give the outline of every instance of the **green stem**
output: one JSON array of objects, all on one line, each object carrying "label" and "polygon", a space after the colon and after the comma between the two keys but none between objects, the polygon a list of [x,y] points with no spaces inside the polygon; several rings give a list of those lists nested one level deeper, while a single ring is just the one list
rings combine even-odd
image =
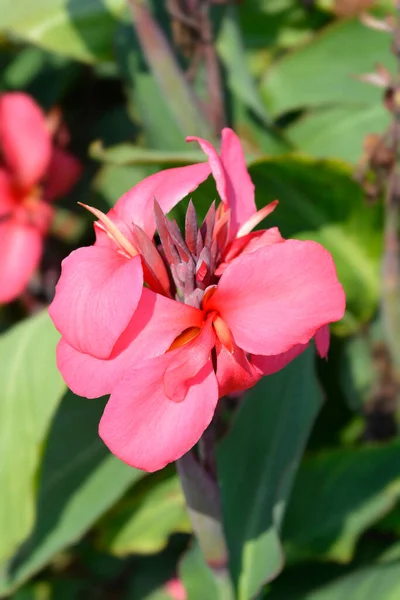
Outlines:
[{"label": "green stem", "polygon": [[[227,600],[234,600],[233,588],[228,567],[228,552],[222,522],[220,492],[217,482],[211,474],[198,460],[192,450],[175,462],[181,482],[187,505],[192,526],[206,563],[215,577],[218,587],[223,592],[220,596]],[[206,455],[210,455],[209,447]]]}]

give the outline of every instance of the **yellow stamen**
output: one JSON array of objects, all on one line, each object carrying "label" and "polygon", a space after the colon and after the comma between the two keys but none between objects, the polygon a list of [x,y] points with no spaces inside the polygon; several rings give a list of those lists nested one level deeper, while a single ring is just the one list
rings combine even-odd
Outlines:
[{"label": "yellow stamen", "polygon": [[227,348],[228,351],[232,354],[234,350],[234,344],[232,335],[228,327],[223,319],[219,316],[214,318],[213,323],[214,329],[217,336],[222,345]]},{"label": "yellow stamen", "polygon": [[169,351],[176,349],[188,343],[198,335],[200,331],[200,327],[190,327],[182,332],[173,342],[168,350]]},{"label": "yellow stamen", "polygon": [[93,207],[84,204],[79,202],[79,204],[97,217],[104,226],[106,232],[108,236],[116,242],[116,243],[128,256],[133,257],[139,254],[137,250],[121,232],[108,216],[101,211]]}]

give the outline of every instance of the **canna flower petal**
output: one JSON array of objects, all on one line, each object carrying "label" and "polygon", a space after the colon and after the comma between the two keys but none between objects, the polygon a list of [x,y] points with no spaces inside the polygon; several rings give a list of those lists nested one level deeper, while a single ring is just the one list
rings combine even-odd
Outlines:
[{"label": "canna flower petal", "polygon": [[108,358],[116,342],[129,323],[142,294],[143,274],[140,255],[128,259],[107,247],[97,246],[79,248],[71,253],[62,263],[62,273],[56,288],[55,298],[49,308],[49,313],[57,328],[68,343],[81,352],[100,358]]},{"label": "canna flower petal", "polygon": [[73,155],[59,147],[53,145],[51,160],[49,165],[47,178],[45,186],[45,196],[47,200],[52,201],[69,193],[78,181],[82,172],[82,166],[79,160]]},{"label": "canna flower petal", "polygon": [[0,143],[4,160],[20,188],[28,189],[37,183],[45,174],[51,157],[51,137],[47,127],[45,117],[38,105],[27,94],[20,92],[4,93],[0,98]]},{"label": "canna flower petal", "polygon": [[163,375],[170,361],[170,353],[167,354],[145,361],[131,369],[113,392],[105,408],[99,427],[99,435],[112,452],[119,458],[133,467],[152,472],[162,468],[168,463],[178,459],[195,445],[211,421],[218,401],[218,389],[217,382],[210,358],[194,378],[183,402],[174,402],[168,399],[164,392]]},{"label": "canna flower petal", "polygon": [[0,168],[0,218],[10,214],[15,208],[17,203],[17,198],[15,194],[15,190],[13,189],[12,180],[8,172],[4,169]]},{"label": "canna flower petal", "polygon": [[42,252],[42,237],[38,229],[28,224],[19,222],[14,219],[8,219],[0,223],[0,304],[9,302],[15,299],[23,292],[27,285],[31,276],[39,265]]},{"label": "canna flower petal", "polygon": [[284,242],[285,240],[281,235],[277,227],[273,227],[266,230],[260,230],[252,232],[242,237],[235,238],[229,246],[222,262],[216,270],[216,275],[221,276],[228,265],[232,260],[238,256],[252,252],[262,247]]},{"label": "canna flower petal", "polygon": [[188,136],[185,141],[189,142],[196,141],[199,145],[201,149],[207,156],[211,171],[216,184],[217,190],[221,200],[228,209],[229,205],[229,196],[230,192],[229,187],[229,180],[220,156],[210,142],[199,137],[193,136]]},{"label": "canna flower petal", "polygon": [[261,248],[251,253],[238,257],[224,271],[215,292],[207,303],[207,310],[216,310],[229,327],[238,346],[251,354],[272,355],[280,354],[299,344],[306,344],[323,325],[342,319],[345,308],[345,298],[343,289],[337,279],[336,270],[331,255],[319,243],[289,240],[284,242]]},{"label": "canna flower petal", "polygon": [[[255,368],[259,370],[262,375],[272,375],[286,366],[304,351],[308,346],[308,344],[298,344],[284,353],[273,356],[252,356],[251,363]],[[329,350],[330,334],[329,325],[324,325],[315,334],[314,338],[318,354],[322,358],[326,358]]]},{"label": "canna flower petal", "polygon": [[217,362],[216,375],[219,387],[219,393],[220,397],[231,394],[243,391],[253,386],[261,378],[262,374],[250,363],[245,354],[240,348],[236,347],[233,353],[229,352],[223,345],[218,343],[217,346]]},{"label": "canna flower petal", "polygon": [[277,355],[267,356],[256,355],[251,357],[251,363],[259,372],[261,376],[271,375],[282,369],[303,352],[308,346],[308,344],[299,344],[294,346],[285,352]]},{"label": "canna flower petal", "polygon": [[74,393],[90,398],[94,398],[111,393],[127,371],[135,364],[142,361],[143,357],[151,358],[165,353],[177,337],[185,330],[191,327],[201,326],[203,317],[202,311],[162,296],[144,288],[137,308],[129,324],[118,340],[108,359],[100,359],[80,352],[71,346],[62,338],[57,346],[57,361],[58,367],[67,385]]},{"label": "canna flower petal", "polygon": [[248,172],[244,155],[239,137],[230,128],[224,128],[222,132],[221,158],[225,171],[228,175],[230,184],[229,188],[228,205],[231,211],[231,235],[236,235],[240,227],[246,223],[256,212],[257,210],[254,198],[255,194],[254,191],[255,187]]},{"label": "canna flower petal", "polygon": [[315,340],[316,346],[318,353],[321,358],[327,358],[328,353],[330,344],[330,332],[329,325],[325,325],[318,330],[315,335]]},{"label": "canna flower petal", "polygon": [[201,148],[208,158],[212,174],[215,180],[218,193],[222,201],[231,212],[230,234],[233,238],[238,231],[257,211],[254,198],[254,185],[247,170],[244,154],[238,137],[229,127],[222,130],[221,152],[220,157],[215,149],[209,142],[198,137],[191,136],[186,138],[187,142],[197,141]]},{"label": "canna flower petal", "polygon": [[143,229],[148,236],[152,238],[156,229],[154,214],[154,199],[158,202],[164,213],[168,212],[180,201],[199,186],[210,174],[210,168],[207,162],[183,167],[167,169],[149,176],[135,186],[118,200],[113,210],[113,214],[122,221],[128,223],[133,223]]},{"label": "canna flower petal", "polygon": [[193,379],[209,359],[211,351],[215,344],[215,336],[210,319],[204,325],[201,331],[193,340],[182,346],[181,351],[174,353],[175,357],[171,361],[164,375],[164,391],[166,396],[171,400],[177,402],[182,402],[185,398],[191,385]]}]

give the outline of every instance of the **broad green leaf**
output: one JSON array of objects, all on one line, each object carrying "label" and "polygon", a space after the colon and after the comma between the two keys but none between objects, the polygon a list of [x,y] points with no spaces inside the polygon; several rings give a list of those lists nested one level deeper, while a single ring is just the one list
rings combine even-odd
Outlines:
[{"label": "broad green leaf", "polygon": [[323,558],[346,562],[351,560],[357,540],[362,533],[391,509],[400,495],[400,442],[394,442],[385,446],[352,448],[328,451],[307,460],[299,470],[286,515],[283,530],[283,536],[288,557],[296,559]]},{"label": "broad green leaf", "polygon": [[1,456],[0,461],[0,487],[1,491],[0,510],[0,563],[11,556],[17,547],[31,531],[35,517],[35,475],[39,464],[44,440],[53,415],[65,389],[64,384],[56,366],[55,351],[59,336],[46,312],[26,320],[0,336],[0,378],[1,382],[0,423]]},{"label": "broad green leaf", "polygon": [[123,556],[130,554],[149,554],[158,552],[165,547],[171,534],[176,532],[189,533],[191,529],[179,477],[175,476],[159,482],[149,483],[149,489],[137,497],[134,496],[133,501],[128,499],[106,520],[100,531],[100,543],[103,548],[114,555]]},{"label": "broad green leaf", "polygon": [[321,404],[321,394],[314,370],[314,351],[310,348],[282,371],[272,376],[264,378],[248,395],[240,407],[232,428],[221,444],[218,454],[218,469],[221,487],[224,521],[230,555],[232,575],[236,585],[238,600],[248,600],[256,594],[264,582],[273,579],[283,567],[283,554],[279,537],[279,531],[295,473],[313,422]]},{"label": "broad green leaf", "polygon": [[179,568],[179,573],[188,595],[188,600],[203,600],[207,597],[207,600],[234,600],[234,597],[230,582],[215,570],[211,572],[205,561],[203,555],[197,542],[195,540],[192,546],[186,553],[180,563]]},{"label": "broad green leaf", "polygon": [[343,600],[347,599],[356,600],[397,600],[400,596],[400,563],[399,561],[388,564],[376,565],[360,569],[312,592],[301,596],[297,600]]},{"label": "broad green leaf", "polygon": [[1,0],[1,16],[0,30],[5,34],[10,34],[48,50],[68,56],[84,62],[113,61],[113,38],[122,13],[125,7],[125,0],[38,0],[31,2],[8,0]]},{"label": "broad green leaf", "polygon": [[363,142],[368,133],[383,133],[388,127],[390,120],[390,115],[380,101],[375,104],[370,104],[363,106],[344,106],[324,108],[304,116],[287,130],[287,136],[301,151],[317,158],[338,158],[355,163],[359,161],[363,153]]},{"label": "broad green leaf", "polygon": [[272,158],[257,162],[250,167],[250,172],[256,187],[256,198],[259,206],[263,206],[274,199],[279,199],[280,204],[268,221],[269,226],[278,225],[283,236],[314,240],[319,242],[331,252],[334,258],[339,278],[345,289],[347,301],[346,317],[334,327],[338,333],[348,333],[356,330],[361,323],[371,318],[377,307],[380,289],[380,266],[382,243],[382,209],[380,205],[368,206],[364,199],[362,189],[352,178],[350,169],[343,163],[335,161],[318,161],[299,156],[286,156],[282,158]]},{"label": "broad green leaf", "polygon": [[361,109],[366,105],[379,105],[382,101],[382,91],[359,81],[353,76],[373,71],[377,63],[381,63],[390,69],[394,64],[393,57],[390,52],[390,43],[386,35],[366,27],[356,19],[338,22],[331,25],[305,45],[289,53],[267,70],[262,82],[261,91],[269,111],[275,116],[295,109],[336,104],[352,104]]},{"label": "broad green leaf", "polygon": [[[105,404],[102,400],[90,401],[76,397],[69,391],[64,398],[55,417],[46,448],[39,477],[39,488],[37,498],[37,515],[34,529],[30,537],[0,576],[0,595],[21,584],[49,562],[56,553],[75,542],[94,524],[96,520],[118,500],[130,485],[142,477],[143,472],[136,470],[121,462],[110,453],[98,436],[97,427]],[[35,365],[42,364],[38,360],[38,345],[36,339],[35,352]],[[14,513],[14,508],[10,508],[8,518]],[[46,362],[54,352],[46,354]]]}]

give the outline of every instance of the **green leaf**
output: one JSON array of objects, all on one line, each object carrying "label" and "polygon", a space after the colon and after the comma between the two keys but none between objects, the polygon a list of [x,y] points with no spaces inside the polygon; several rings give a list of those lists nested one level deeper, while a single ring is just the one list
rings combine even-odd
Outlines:
[{"label": "green leaf", "polygon": [[388,127],[390,120],[390,114],[379,101],[375,104],[370,104],[363,106],[344,106],[325,108],[311,113],[298,121],[286,131],[288,137],[301,151],[318,158],[338,158],[356,163],[363,155],[363,142],[368,133],[383,133]]},{"label": "green leaf", "polygon": [[158,87],[158,93],[164,98],[170,112],[183,136],[187,135],[200,136],[212,141],[214,136],[210,122],[209,122],[198,98],[195,94],[176,58],[171,46],[162,28],[150,12],[147,2],[142,0],[130,0],[134,24],[141,52],[145,58]]},{"label": "green leaf", "polygon": [[372,355],[373,348],[367,337],[362,333],[347,340],[345,345],[342,365],[341,380],[346,397],[350,407],[354,411],[361,412],[367,403],[371,398],[372,387],[377,380],[377,375]]},{"label": "green leaf", "polygon": [[224,521],[230,555],[232,575],[236,585],[238,600],[248,600],[256,594],[264,582],[273,579],[283,567],[283,555],[279,538],[279,532],[292,482],[313,422],[321,404],[321,394],[314,370],[314,351],[310,348],[282,371],[272,376],[264,378],[256,387],[251,390],[240,408],[231,430],[221,444],[218,454],[218,467],[221,489]]},{"label": "green leaf", "polygon": [[179,568],[179,573],[188,595],[188,600],[203,600],[207,597],[207,600],[234,600],[233,591],[228,581],[224,578],[219,578],[216,571],[211,571],[205,562],[204,557],[197,542],[195,540],[193,545],[186,553],[180,563]]},{"label": "green leaf", "polygon": [[106,205],[106,210],[114,206],[118,199],[126,192],[146,177],[157,171],[157,168],[150,165],[121,165],[105,164],[96,177],[94,184],[94,188]]},{"label": "green leaf", "polygon": [[136,35],[130,23],[123,23],[118,29],[116,39],[116,53],[118,65],[125,83],[131,107],[132,114],[139,123],[142,129],[143,144],[152,148],[162,150],[187,150],[187,145],[184,140],[184,136],[175,120],[166,100],[161,93],[152,73],[144,60]]},{"label": "green leaf", "polygon": [[381,63],[390,69],[394,66],[394,59],[390,52],[390,43],[386,35],[366,27],[357,20],[346,20],[331,25],[305,45],[285,56],[268,69],[262,82],[261,91],[267,106],[274,116],[289,111],[302,108],[336,104],[354,104],[361,108],[366,105],[378,105],[382,103],[382,91],[359,81],[353,76],[373,71],[377,63]]},{"label": "green leaf", "polygon": [[0,407],[0,436],[2,448],[0,466],[0,487],[1,491],[0,512],[0,563],[9,558],[16,548],[30,532],[34,523],[35,513],[34,499],[35,475],[39,464],[43,443],[53,415],[65,389],[64,384],[56,366],[55,351],[59,336],[46,311],[21,323],[0,337],[0,377],[2,389]]},{"label": "green leaf", "polygon": [[349,333],[356,330],[361,323],[370,319],[377,307],[380,289],[380,265],[382,246],[382,209],[380,205],[369,206],[365,203],[362,188],[351,178],[351,171],[345,164],[335,161],[317,161],[299,156],[286,156],[281,158],[266,159],[250,166],[250,172],[256,187],[256,197],[259,205],[263,206],[274,199],[279,198],[280,204],[268,221],[269,226],[277,225],[284,237],[295,237],[303,239],[311,239],[319,242],[331,252],[335,261],[339,279],[344,287],[347,299],[347,308],[345,318],[333,328],[338,333]]},{"label": "green leaf", "polygon": [[130,554],[146,554],[155,553],[163,549],[167,544],[170,535],[176,532],[189,533],[191,529],[179,477],[175,476],[159,482],[148,482],[150,487],[143,495],[134,496],[133,501],[126,500],[106,521],[100,531],[100,544],[104,549],[113,554],[121,557]]},{"label": "green leaf", "polygon": [[37,0],[33,2],[4,0],[2,7],[2,17],[0,27],[2,32],[32,43],[50,51],[62,54],[84,62],[94,63],[98,61],[113,61],[113,39],[117,25],[125,6],[124,0]]},{"label": "green leaf", "polygon": [[240,98],[250,110],[251,109],[264,124],[270,125],[271,121],[259,94],[257,86],[249,68],[249,62],[245,53],[238,17],[237,8],[230,4],[225,12],[217,42],[217,48],[227,73],[228,83],[230,90]]},{"label": "green leaf", "polygon": [[155,150],[137,146],[129,143],[125,143],[105,148],[100,141],[95,141],[90,148],[90,156],[98,161],[120,166],[131,165],[150,165],[154,164],[167,167],[181,164],[183,165],[200,162],[204,162],[206,158],[205,154],[200,150],[192,149],[191,146],[187,146],[187,150],[175,151]]},{"label": "green leaf", "polygon": [[[44,456],[39,479],[39,488],[37,498],[37,517],[33,533],[8,566],[4,573],[0,574],[0,595],[9,591],[26,580],[48,563],[56,553],[75,542],[94,524],[96,520],[118,500],[131,484],[143,476],[143,472],[136,470],[121,462],[110,453],[98,436],[97,428],[104,406],[103,400],[90,401],[76,397],[69,391],[62,402],[53,422]],[[36,359],[38,350],[36,342],[35,351],[35,365],[39,364]],[[14,512],[14,508],[9,510],[8,519]],[[46,354],[46,360],[55,353],[55,352]]]},{"label": "green leaf", "polygon": [[313,592],[301,596],[301,600],[342,600],[350,598],[353,600],[378,600],[397,600],[400,596],[400,562],[394,562],[392,563],[372,566],[358,570],[331,583]]},{"label": "green leaf", "polygon": [[339,449],[323,453],[307,460],[299,470],[286,515],[283,532],[288,557],[296,559],[321,558],[347,562],[351,560],[357,540],[362,533],[391,509],[400,495],[400,478],[398,466],[400,459],[400,442],[396,441],[385,446]]}]

